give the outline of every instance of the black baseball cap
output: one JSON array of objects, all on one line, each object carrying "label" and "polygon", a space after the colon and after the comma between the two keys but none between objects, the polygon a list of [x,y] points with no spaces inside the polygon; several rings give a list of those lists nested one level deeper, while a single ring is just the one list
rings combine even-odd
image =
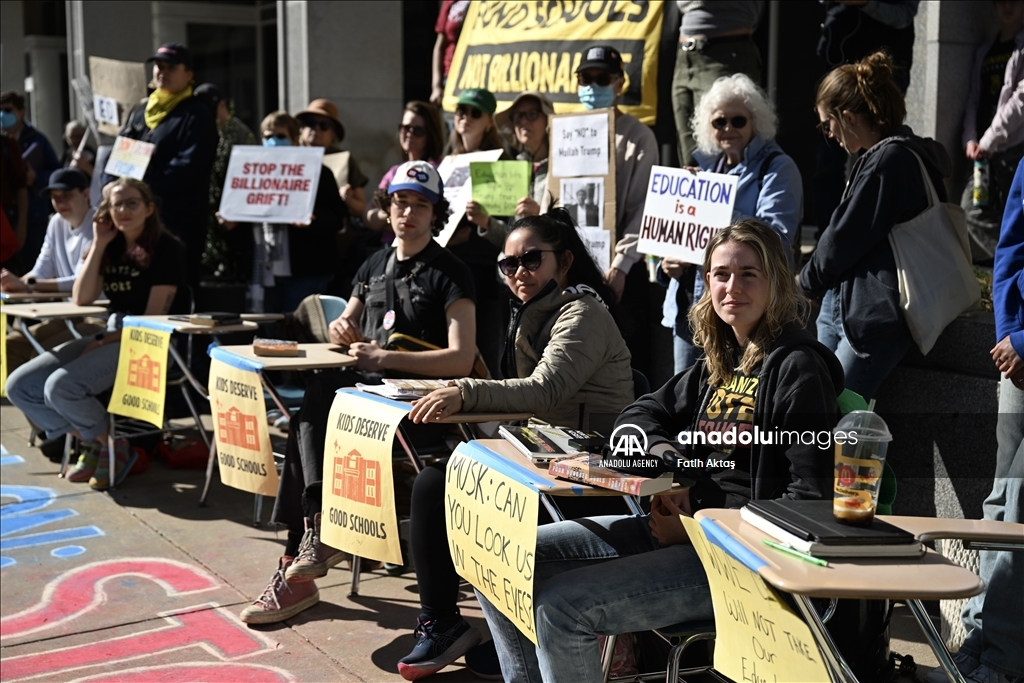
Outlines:
[{"label": "black baseball cap", "polygon": [[219,104],[224,98],[222,91],[215,85],[211,83],[204,83],[195,88],[193,95],[200,100],[206,102],[215,111]]},{"label": "black baseball cap", "polygon": [[155,54],[146,60],[146,62],[163,61],[173,65],[179,64],[183,64],[189,69],[193,69],[193,63],[192,56],[188,48],[183,44],[175,42],[171,42],[161,45]]},{"label": "black baseball cap", "polygon": [[575,73],[578,73],[586,69],[593,68],[600,69],[607,72],[618,75],[623,75],[623,63],[621,55],[618,50],[611,46],[605,45],[589,46],[583,53],[583,58]]},{"label": "black baseball cap", "polygon": [[90,179],[84,172],[76,168],[61,168],[53,172],[49,179],[49,184],[40,191],[40,194],[45,197],[53,190],[65,191],[72,190],[82,190],[90,187]]}]

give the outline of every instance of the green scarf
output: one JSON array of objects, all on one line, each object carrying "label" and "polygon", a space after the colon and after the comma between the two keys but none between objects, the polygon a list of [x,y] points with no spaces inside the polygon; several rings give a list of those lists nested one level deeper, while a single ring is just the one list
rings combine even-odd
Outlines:
[{"label": "green scarf", "polygon": [[155,129],[163,120],[179,103],[193,94],[193,87],[189,86],[177,93],[171,93],[163,89],[156,89],[149,96],[144,115],[145,123],[150,130]]}]

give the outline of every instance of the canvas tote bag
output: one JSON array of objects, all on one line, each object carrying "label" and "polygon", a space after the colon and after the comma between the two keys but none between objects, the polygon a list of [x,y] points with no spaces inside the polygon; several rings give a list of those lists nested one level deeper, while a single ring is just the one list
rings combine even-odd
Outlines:
[{"label": "canvas tote bag", "polygon": [[923,354],[929,353],[944,328],[963,312],[976,306],[980,300],[980,289],[971,266],[971,255],[965,215],[960,206],[941,202],[920,157],[915,153],[929,198],[929,207],[913,219],[894,226],[888,237],[896,262],[901,307],[913,338]]}]

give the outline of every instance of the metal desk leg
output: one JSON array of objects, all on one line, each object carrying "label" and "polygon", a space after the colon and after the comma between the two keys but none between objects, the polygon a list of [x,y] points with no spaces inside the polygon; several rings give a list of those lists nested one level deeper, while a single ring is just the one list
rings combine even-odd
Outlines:
[{"label": "metal desk leg", "polygon": [[205,507],[208,493],[212,477],[214,465],[217,457],[216,448],[216,441],[210,446],[207,466],[205,483],[199,503],[200,507]]},{"label": "metal desk leg", "polygon": [[116,488],[115,484],[116,480],[116,455],[115,451],[116,429],[114,415],[110,413],[109,420],[109,428],[107,440],[109,464],[108,477],[108,486],[107,491],[112,491]]},{"label": "metal desk leg", "polygon": [[949,680],[955,683],[965,683],[963,677],[955,666],[945,645],[920,600],[907,600],[907,604],[916,618],[921,627],[924,634]]},{"label": "metal desk leg", "polygon": [[263,496],[259,494],[255,494],[253,527],[258,527],[261,525],[261,521],[263,504]]},{"label": "metal desk leg", "polygon": [[554,502],[547,494],[541,493],[540,498],[541,502],[545,507],[554,522],[564,521],[564,517]]},{"label": "metal desk leg", "polygon": [[638,497],[629,495],[623,497],[627,506],[630,510],[632,514],[639,516],[643,516],[645,513],[640,505]]},{"label": "metal desk leg", "polygon": [[400,423],[396,432],[396,435],[403,449],[409,458],[413,466],[417,473],[421,472],[423,468],[423,464],[410,439],[406,433],[403,425]]},{"label": "metal desk leg", "polygon": [[353,597],[358,596],[361,570],[361,557],[353,555],[351,560],[352,564],[352,578],[351,589],[348,597]]},{"label": "metal desk leg", "polygon": [[271,396],[272,399],[285,418],[290,422],[291,413],[284,403],[278,392],[271,382],[266,378],[262,372],[258,372],[260,379],[263,386]]},{"label": "metal desk leg", "polygon": [[833,640],[821,621],[810,599],[806,596],[794,594],[793,596],[819,647],[826,661],[826,666],[833,683],[860,683],[835,645]]},{"label": "metal desk leg", "polygon": [[74,439],[73,435],[69,432],[65,437],[64,453],[63,454],[61,468],[58,475],[62,478],[66,476],[69,464],[70,456]]},{"label": "metal desk leg", "polygon": [[24,318],[18,317],[15,324],[17,328],[36,351],[40,355],[46,353],[46,349],[36,340],[29,330]]},{"label": "metal desk leg", "polygon": [[75,339],[82,339],[82,336],[74,325],[73,320],[67,317],[64,321],[65,325],[71,333]]},{"label": "metal desk leg", "polygon": [[459,423],[459,428],[465,442],[470,442],[476,439],[470,426],[465,423]]}]

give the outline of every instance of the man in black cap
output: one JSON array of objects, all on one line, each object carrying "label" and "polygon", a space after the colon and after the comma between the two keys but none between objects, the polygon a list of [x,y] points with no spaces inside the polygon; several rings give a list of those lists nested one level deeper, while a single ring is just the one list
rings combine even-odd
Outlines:
[{"label": "man in black cap", "polygon": [[153,62],[153,83],[156,87],[147,100],[133,109],[119,135],[144,141],[155,145],[144,179],[159,199],[159,213],[164,225],[187,244],[189,280],[194,284],[199,278],[201,257],[205,244],[210,176],[218,141],[214,112],[203,102],[193,96],[192,83],[194,74],[192,56],[187,47],[179,43],[165,43],[147,62]]}]

